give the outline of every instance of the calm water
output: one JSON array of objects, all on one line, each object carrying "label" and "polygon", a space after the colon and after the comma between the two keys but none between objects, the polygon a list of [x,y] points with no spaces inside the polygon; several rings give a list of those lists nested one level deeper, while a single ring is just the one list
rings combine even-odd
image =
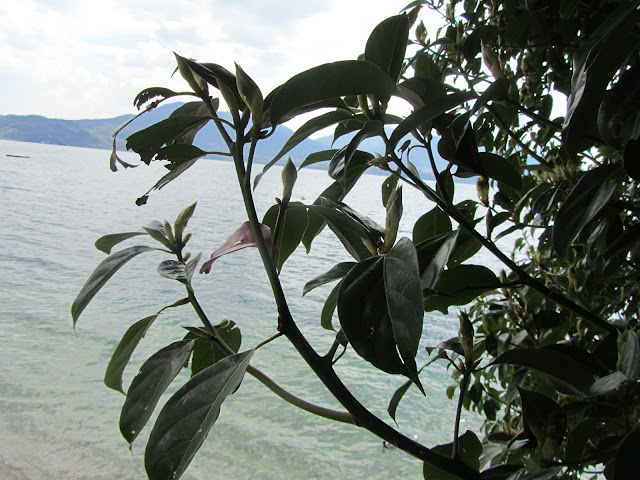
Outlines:
[{"label": "calm water", "polygon": [[[164,172],[160,166],[110,173],[107,151],[0,141],[0,204],[2,210],[0,238],[0,477],[14,479],[144,479],[143,456],[148,426],[130,452],[118,429],[119,413],[124,397],[102,385],[103,372],[117,343],[130,324],[185,296],[181,285],[156,275],[155,267],[165,256],[153,253],[138,256],[119,272],[84,311],[74,334],[69,311],[73,299],[103,255],[92,243],[103,234],[135,230],[152,220],[174,219],[180,210],[197,200],[199,205],[188,227],[194,233],[190,251],[208,256],[244,219],[231,162],[204,161],[159,192],[153,192],[147,206],[136,207],[134,203]],[[379,440],[365,431],[312,416],[279,399],[248,375],[237,393],[223,405],[220,417],[183,479],[297,479],[421,478],[421,463],[398,451],[384,450]],[[209,276],[199,275],[194,282],[196,292],[212,320],[233,319],[241,328],[246,349],[275,333],[277,317],[256,249],[246,249],[218,260]],[[294,315],[316,349],[326,351],[333,337],[319,326],[320,309],[333,284],[301,297],[303,283],[348,257],[327,232],[317,239],[310,256],[301,247],[284,267],[282,277]],[[438,367],[421,376],[428,398],[411,389],[399,407],[397,418],[401,430],[429,445],[450,441],[455,405],[443,394],[450,376]],[[251,362],[294,393],[323,405],[339,408],[284,339],[259,350]],[[350,351],[340,362],[339,372],[358,398],[386,421],[392,423],[386,412],[388,400],[403,380],[380,375]],[[183,337],[182,325],[198,325],[198,320],[187,307],[167,311],[154,324],[134,355],[134,367],[125,371],[125,389],[142,361],[161,347]],[[371,202],[370,192],[377,192],[384,177],[370,175],[348,199],[349,204],[384,224],[384,212],[377,194]],[[311,203],[330,182],[324,171],[308,170],[301,172],[293,199]],[[423,345],[434,344],[457,333],[457,318],[430,314],[425,323]],[[280,193],[280,169],[274,168],[263,180],[256,194],[260,212],[266,211]],[[405,194],[405,229],[430,206],[422,197]],[[461,196],[473,196],[474,185],[460,185]],[[28,155],[28,159],[9,157],[5,154]],[[182,375],[171,392],[188,378]],[[418,364],[428,357],[422,348]]]}]

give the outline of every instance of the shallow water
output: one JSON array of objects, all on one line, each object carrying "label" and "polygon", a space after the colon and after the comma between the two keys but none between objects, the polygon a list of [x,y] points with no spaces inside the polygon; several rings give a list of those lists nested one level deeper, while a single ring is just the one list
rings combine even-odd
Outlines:
[{"label": "shallow water", "polygon": [[[104,256],[92,243],[103,234],[135,230],[155,219],[172,221],[180,210],[197,200],[198,206],[188,229],[194,233],[190,251],[208,256],[245,220],[231,162],[204,160],[160,192],[153,192],[147,206],[137,208],[134,203],[164,172],[159,165],[112,173],[108,169],[108,151],[0,141],[0,203],[2,210],[0,249],[0,471],[4,478],[24,480],[144,478],[143,449],[149,426],[134,444],[132,455],[118,430],[119,411],[125,398],[102,385],[103,372],[117,343],[130,324],[185,296],[181,285],[156,275],[155,266],[166,257],[159,253],[144,254],[129,262],[106,286],[83,313],[74,334],[69,307],[90,273]],[[183,479],[232,478],[236,479],[355,478],[421,478],[421,463],[398,451],[383,449],[379,439],[353,426],[336,424],[300,411],[281,400],[248,375],[237,393],[224,403],[219,419]],[[231,318],[242,328],[244,346],[248,348],[276,333],[277,316],[256,249],[247,249],[217,260],[210,275],[198,275],[193,283],[201,302],[213,321]],[[332,335],[318,325],[321,307],[333,285],[320,288],[301,298],[302,285],[348,256],[328,231],[317,238],[309,256],[300,247],[283,268],[282,279],[295,318],[315,348],[324,352],[332,342]],[[427,395],[426,400],[413,387],[400,405],[397,418],[400,429],[428,445],[451,441],[454,406],[443,393],[450,382],[447,371],[437,366],[421,376]],[[251,362],[291,391],[314,402],[334,408],[339,407],[283,338],[259,350]],[[388,400],[404,379],[383,376],[350,351],[340,362],[339,373],[358,398],[388,423],[393,424],[386,412]],[[198,325],[197,317],[185,307],[168,310],[156,321],[135,353],[133,366],[125,371],[125,387],[143,360],[162,346],[182,338],[184,325]],[[372,203],[370,193],[378,190],[385,177],[367,175],[348,199],[348,204],[384,224],[384,212],[377,192]],[[330,181],[324,171],[307,169],[300,174],[293,199],[311,203]],[[423,345],[432,345],[457,333],[457,318],[430,313],[425,322]],[[281,190],[279,167],[265,175],[255,196],[262,214]],[[419,214],[431,208],[424,199],[405,190],[405,234]],[[460,196],[473,196],[473,185],[458,185]],[[168,391],[173,392],[187,377],[182,375]],[[137,237],[128,244],[148,244],[144,237]],[[418,365],[428,357],[421,348]],[[9,157],[5,154],[30,156],[26,158]]]}]

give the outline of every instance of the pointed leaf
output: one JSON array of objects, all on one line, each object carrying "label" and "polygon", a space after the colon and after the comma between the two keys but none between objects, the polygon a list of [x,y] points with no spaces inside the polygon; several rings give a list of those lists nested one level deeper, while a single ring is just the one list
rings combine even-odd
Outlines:
[{"label": "pointed leaf", "polygon": [[418,244],[433,237],[443,234],[449,234],[452,230],[451,218],[438,207],[436,207],[425,214],[418,219],[414,225],[412,238],[415,244]]},{"label": "pointed leaf", "polygon": [[138,110],[146,103],[152,99],[158,97],[162,97],[162,101],[163,100],[179,95],[179,94],[169,89],[162,87],[150,87],[141,91],[135,98],[133,104]]},{"label": "pointed leaf", "polygon": [[383,256],[377,256],[367,259],[353,267],[343,280],[338,295],[338,314],[341,326],[349,342],[360,356],[378,368],[388,373],[406,373],[406,368],[399,356],[386,300],[383,271]]},{"label": "pointed leaf", "polygon": [[415,358],[422,333],[424,313],[422,289],[420,285],[418,258],[414,244],[407,238],[403,236],[384,257],[384,282],[388,311],[396,344],[401,357],[408,371],[409,376],[420,388],[415,362]]},{"label": "pointed leaf", "polygon": [[426,269],[420,274],[420,282],[422,289],[435,289],[444,268],[447,264],[451,255],[455,248],[458,238],[459,229],[450,234],[447,239],[440,247],[437,252],[429,263]]},{"label": "pointed leaf", "polygon": [[176,239],[182,239],[182,235],[185,229],[195,210],[197,202],[192,204],[180,212],[176,218],[174,225],[174,231]]},{"label": "pointed leaf", "polygon": [[335,311],[337,305],[338,295],[342,282],[341,280],[333,289],[328,296],[323,306],[321,313],[321,324],[322,328],[332,331],[335,331],[335,329],[332,322]]},{"label": "pointed leaf", "polygon": [[395,128],[387,144],[387,154],[393,152],[399,142],[409,133],[425,123],[432,120],[436,117],[458,106],[474,96],[468,92],[456,92],[449,95],[444,95],[432,100],[426,105],[414,111]]},{"label": "pointed leaf", "polygon": [[[249,247],[256,247],[256,242],[250,228],[250,223],[246,221],[231,235],[223,245],[211,254],[211,259],[203,264],[199,273],[209,273],[212,265],[214,261],[224,255]],[[267,247],[273,247],[271,230],[267,225],[260,224],[260,230]]]},{"label": "pointed leaf", "polygon": [[[289,256],[297,249],[307,227],[308,219],[308,215],[306,207],[302,204],[298,202],[291,202],[284,212],[284,218],[280,220],[280,229],[275,246],[278,253],[276,267],[279,273]],[[263,219],[263,224],[274,231],[280,212],[281,205],[274,205],[268,210]]]},{"label": "pointed leaf", "polygon": [[98,292],[117,271],[130,260],[139,254],[157,249],[145,246],[134,246],[122,250],[110,255],[101,262],[92,273],[72,304],[71,310],[74,328],[80,315],[88,304]]},{"label": "pointed leaf", "polygon": [[364,61],[342,61],[318,66],[294,76],[280,87],[275,95],[271,104],[270,112],[271,126],[279,125],[285,116],[308,105],[325,100],[352,95],[392,95],[397,93],[395,82],[375,64]]},{"label": "pointed leaf", "polygon": [[388,18],[375,27],[370,36],[367,42],[364,55],[364,59],[377,65],[384,72],[388,74],[393,81],[397,82],[400,76],[405,56],[409,32],[409,21],[406,13]]},{"label": "pointed leaf", "polygon": [[190,355],[194,346],[194,340],[175,342],[160,350],[150,357],[142,366],[138,374],[133,380],[128,390],[126,399],[121,411],[120,422],[120,430],[125,439],[131,444],[145,426],[161,396],[183,367]]},{"label": "pointed leaf", "polygon": [[[191,375],[193,376],[208,367],[216,363],[229,355],[218,343],[210,338],[211,334],[208,333],[207,339],[196,340],[192,355],[191,366]],[[229,320],[226,320],[216,326],[217,335],[232,349],[234,353],[237,353],[241,345],[241,332],[234,322]],[[185,339],[195,338],[196,334],[190,333]]]},{"label": "pointed leaf", "polygon": [[160,413],[149,438],[145,453],[145,467],[150,480],[177,480],[183,474],[219,416],[221,406],[225,399],[236,391],[241,383],[254,351],[250,350],[226,358],[202,371],[186,383],[166,404]]},{"label": "pointed leaf", "polygon": [[135,236],[144,235],[148,233],[140,230],[135,232],[127,232],[115,234],[111,234],[105,235],[96,240],[95,244],[95,248],[107,254],[111,254],[111,249],[116,245],[126,240]]},{"label": "pointed leaf", "polygon": [[304,296],[312,290],[318,287],[342,278],[357,264],[354,262],[343,262],[335,265],[328,271],[323,274],[316,277],[310,281],[304,286],[302,295]]},{"label": "pointed leaf", "polygon": [[620,167],[613,165],[607,165],[596,168],[585,173],[576,184],[559,209],[554,222],[552,238],[554,248],[561,257],[565,258],[571,245],[583,229],[604,207],[615,192],[624,174]]},{"label": "pointed leaf", "polygon": [[156,314],[138,321],[129,328],[124,335],[115,350],[107,367],[104,378],[104,383],[107,387],[125,394],[122,385],[122,375],[130,359],[133,352],[142,338],[143,338],[147,330],[160,314]]},{"label": "pointed leaf", "polygon": [[210,117],[199,115],[178,115],[172,116],[153,125],[137,132],[127,137],[126,144],[127,149],[130,149],[139,154],[142,161],[149,164],[153,158],[158,152],[162,146],[171,142],[178,137],[184,135],[188,132],[196,128],[201,127],[210,120]]},{"label": "pointed leaf", "polygon": [[620,357],[620,371],[630,380],[637,380],[640,376],[640,343],[637,334],[633,331],[629,331],[627,339],[624,343]]}]

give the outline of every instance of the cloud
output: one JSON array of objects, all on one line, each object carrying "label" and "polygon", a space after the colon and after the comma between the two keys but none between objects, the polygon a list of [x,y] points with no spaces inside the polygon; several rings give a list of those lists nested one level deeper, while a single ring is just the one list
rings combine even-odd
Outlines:
[{"label": "cloud", "polygon": [[278,0],[267,2],[260,0],[240,0],[233,2],[222,0],[103,0],[97,3],[75,0],[23,0],[0,3],[0,16],[4,21],[0,36],[0,74],[4,80],[0,93],[0,114],[37,114],[61,118],[96,118],[112,116],[133,111],[132,100],[139,91],[149,86],[162,86],[182,90],[185,84],[177,76],[169,78],[175,66],[172,51],[203,61],[219,63],[232,71],[234,61],[241,65],[257,82],[266,93],[298,72],[325,62],[354,58],[363,51],[369,33],[379,21],[398,12],[407,1],[361,0],[319,2],[306,0]]}]

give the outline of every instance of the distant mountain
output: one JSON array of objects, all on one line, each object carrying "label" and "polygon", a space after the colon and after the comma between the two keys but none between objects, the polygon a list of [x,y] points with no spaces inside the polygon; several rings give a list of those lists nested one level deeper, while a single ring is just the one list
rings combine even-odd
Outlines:
[{"label": "distant mountain", "polygon": [[[125,122],[134,116],[125,115],[104,119],[63,120],[34,115],[21,116],[16,115],[0,115],[0,139],[102,149],[111,149],[112,143],[111,133]],[[117,145],[119,151],[126,151],[125,142],[127,136],[168,117],[181,103],[173,103],[161,106],[142,115],[122,130],[118,136]],[[298,166],[309,154],[322,150],[343,147],[354,134],[340,138],[332,147],[333,135],[314,139],[307,139],[293,149],[285,157],[290,157]],[[271,160],[280,150],[293,133],[291,129],[280,125],[270,137],[260,142],[255,159],[256,163],[264,164]],[[197,134],[195,143],[201,148],[208,151],[225,151],[226,147],[215,125],[209,123]],[[380,138],[371,138],[364,141],[359,148],[374,153],[383,153],[386,147]],[[432,179],[430,168],[416,165],[425,179]],[[447,162],[437,157],[437,163],[440,168],[446,168]],[[223,119],[231,120],[229,112],[218,112]]]}]

